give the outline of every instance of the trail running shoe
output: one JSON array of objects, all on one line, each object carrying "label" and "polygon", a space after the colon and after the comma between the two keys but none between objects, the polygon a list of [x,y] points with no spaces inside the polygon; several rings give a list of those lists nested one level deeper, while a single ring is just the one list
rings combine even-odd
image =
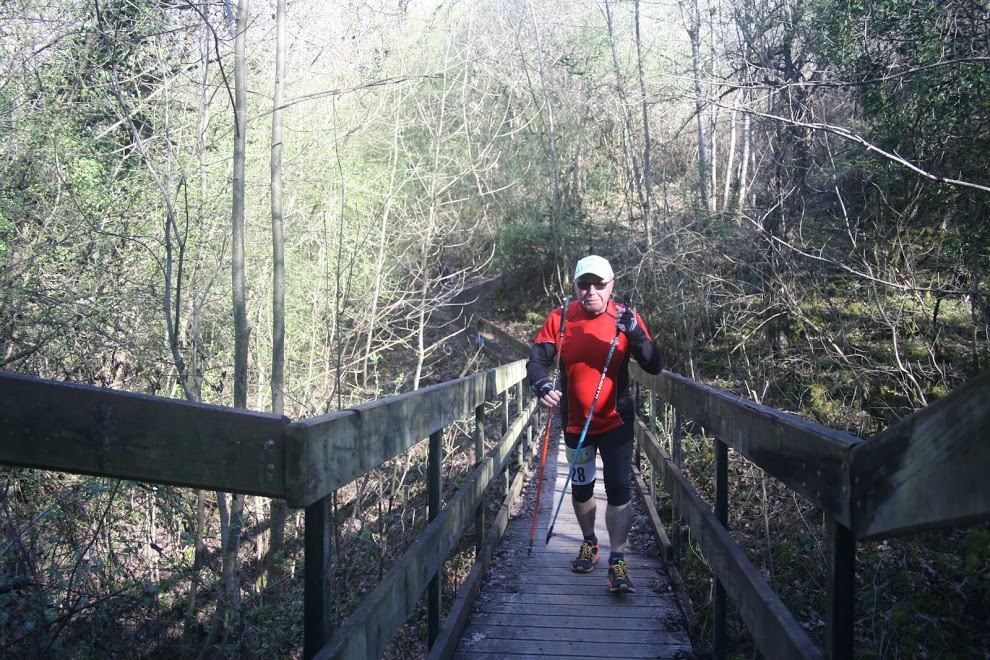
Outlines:
[{"label": "trail running shoe", "polygon": [[608,590],[613,593],[635,593],[635,588],[629,578],[627,565],[623,560],[619,560],[609,565],[607,586]]},{"label": "trail running shoe", "polygon": [[574,572],[585,573],[591,572],[599,558],[599,546],[589,541],[585,540],[580,547],[578,557],[571,562],[571,567]]}]

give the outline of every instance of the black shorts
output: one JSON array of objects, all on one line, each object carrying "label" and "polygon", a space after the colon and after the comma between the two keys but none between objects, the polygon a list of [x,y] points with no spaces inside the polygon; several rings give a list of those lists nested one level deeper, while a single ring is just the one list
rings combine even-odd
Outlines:
[{"label": "black shorts", "polygon": [[[630,476],[634,435],[633,430],[633,419],[623,416],[623,424],[602,434],[588,434],[582,444],[581,455],[576,465],[572,477],[572,493],[575,500],[582,502],[592,498],[596,477],[595,454],[601,454],[603,475],[608,505],[621,506],[631,501]],[[569,450],[567,456],[569,464],[573,459],[573,450],[577,448],[581,434],[567,432],[565,436],[565,443]]]}]

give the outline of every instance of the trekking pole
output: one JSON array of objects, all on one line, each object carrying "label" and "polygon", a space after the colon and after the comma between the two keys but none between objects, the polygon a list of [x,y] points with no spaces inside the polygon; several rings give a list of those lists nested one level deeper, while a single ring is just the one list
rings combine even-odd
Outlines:
[{"label": "trekking pole", "polygon": [[[549,439],[553,417],[553,409],[548,409],[548,418],[544,434],[541,459],[531,532],[528,555],[532,555],[543,479],[545,470]],[[553,383],[555,390],[559,373],[560,356],[564,335],[564,328],[566,320],[567,307],[571,296],[566,296],[562,306],[561,323],[559,331],[555,361]]]},{"label": "trekking pole", "polygon": [[[572,459],[570,463],[569,471],[554,515],[547,534],[545,543],[548,544],[553,532],[554,526],[576,466],[577,459],[587,434],[597,401],[605,379],[607,370],[609,366],[617,344],[620,331],[617,327],[609,349],[599,382],[594,395],[589,412]],[[626,294],[623,298],[623,306],[628,308],[631,304],[631,298]]]}]

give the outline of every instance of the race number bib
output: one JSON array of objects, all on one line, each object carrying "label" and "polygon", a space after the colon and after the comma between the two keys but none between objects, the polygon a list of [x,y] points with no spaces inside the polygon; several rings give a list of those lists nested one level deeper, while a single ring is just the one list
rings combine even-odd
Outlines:
[{"label": "race number bib", "polygon": [[[596,453],[594,447],[582,447],[574,466],[572,481],[574,485],[585,485],[593,483],[596,477],[596,464],[595,457]],[[566,455],[569,463],[574,462],[574,455],[575,451],[570,448],[566,448]]]}]

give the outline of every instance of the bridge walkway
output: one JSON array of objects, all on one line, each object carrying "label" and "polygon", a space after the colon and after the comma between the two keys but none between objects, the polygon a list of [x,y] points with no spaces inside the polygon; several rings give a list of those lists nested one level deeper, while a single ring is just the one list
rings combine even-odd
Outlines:
[{"label": "bridge walkway", "polygon": [[491,658],[695,658],[685,618],[649,524],[635,523],[625,557],[637,592],[619,596],[606,591],[608,547],[604,516],[606,501],[601,483],[596,489],[598,512],[596,524],[601,550],[599,565],[589,574],[576,574],[568,567],[583,539],[567,495],[558,515],[549,544],[545,539],[569,469],[561,441],[549,449],[533,549],[529,552],[536,477],[527,486],[526,504],[509,523],[490,570],[453,657],[459,660]]}]

